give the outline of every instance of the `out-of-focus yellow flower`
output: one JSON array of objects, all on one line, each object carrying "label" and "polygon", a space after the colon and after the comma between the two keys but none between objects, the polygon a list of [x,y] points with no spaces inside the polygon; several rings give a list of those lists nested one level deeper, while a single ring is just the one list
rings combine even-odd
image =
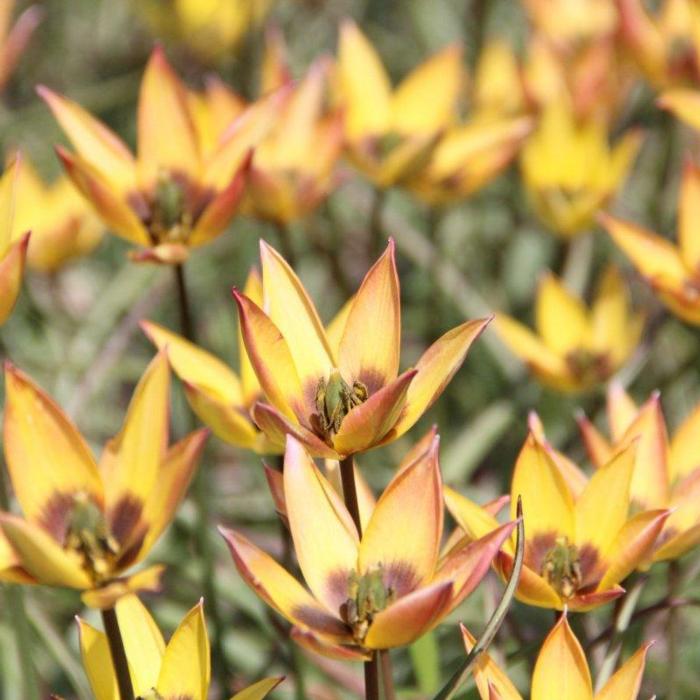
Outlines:
[{"label": "out-of-focus yellow flower", "polygon": [[15,4],[15,0],[4,0],[0,5],[0,90],[2,90],[13,71],[30,38],[43,16],[42,10],[37,6],[32,6],[25,10],[12,26],[11,20]]},{"label": "out-of-focus yellow flower", "polygon": [[524,5],[537,33],[546,37],[547,41],[558,46],[579,47],[586,42],[594,42],[615,33],[618,17],[615,0],[524,0]]},{"label": "out-of-focus yellow flower", "polygon": [[[239,329],[240,378],[227,365],[210,353],[194,345],[180,336],[154,323],[146,321],[141,324],[143,330],[149,338],[160,350],[167,349],[167,354],[171,367],[183,382],[186,396],[193,411],[210,428],[216,436],[233,445],[253,450],[261,454],[281,452],[282,448],[271,444],[257,427],[250,416],[251,409],[262,396],[260,386],[249,361]],[[244,289],[246,296],[256,304],[262,305],[262,285],[259,275],[254,270],[249,276]]]},{"label": "out-of-focus yellow flower", "polygon": [[174,0],[168,3],[161,0],[133,0],[134,7],[150,26],[158,37],[166,36],[184,44],[203,61],[212,62],[222,58],[237,48],[246,35],[261,25],[273,4],[273,0]]},{"label": "out-of-focus yellow flower", "polygon": [[641,335],[644,319],[642,315],[631,311],[627,291],[618,270],[611,265],[600,278],[594,300],[589,310],[577,296],[567,290],[551,272],[543,276],[538,287],[535,310],[535,332],[509,316],[497,314],[494,327],[510,349],[524,361],[539,380],[557,391],[576,392],[589,389],[605,381],[624,365],[636,348]]},{"label": "out-of-focus yellow flower", "polygon": [[632,163],[640,144],[641,133],[629,132],[613,147],[609,146],[607,129],[600,121],[591,119],[578,123],[571,111],[563,101],[556,101],[546,107],[537,128],[522,150],[521,161],[522,174],[533,208],[542,221],[557,235],[570,238],[586,230],[591,225],[598,210],[606,205],[620,187]]},{"label": "out-of-focus yellow flower", "polygon": [[[127,595],[116,603],[116,613],[130,672],[134,693],[137,698],[156,698],[160,700],[207,700],[211,674],[209,641],[202,601],[190,610],[177,627],[167,645],[154,619],[135,595]],[[82,660],[95,700],[118,700],[118,688],[106,635],[78,617]],[[267,678],[235,694],[230,700],[261,700],[281,682],[282,678]]]},{"label": "out-of-focus yellow flower", "polygon": [[585,416],[580,416],[579,423],[591,461],[598,468],[632,442],[637,442],[637,462],[631,488],[631,496],[637,507],[668,507],[672,511],[657,542],[652,561],[659,561],[680,557],[700,542],[700,511],[697,506],[700,495],[700,455],[697,449],[697,439],[700,429],[700,406],[696,406],[678,428],[670,441],[658,394],[654,394],[639,408],[619,384],[612,383],[608,392],[607,409],[611,438],[605,438]]},{"label": "out-of-focus yellow flower", "polygon": [[295,273],[277,251],[261,240],[261,255],[263,278],[263,308],[243,294],[234,289],[246,350],[267,400],[253,406],[253,419],[273,444],[283,445],[287,434],[295,436],[316,456],[338,459],[392,441],[407,431],[440,394],[462,363],[471,344],[485,328],[490,319],[469,321],[447,332],[428,349],[413,368],[399,374],[401,319],[399,285],[393,241],[365,277],[356,295],[345,305],[328,332],[323,327],[313,303]]},{"label": "out-of-focus yellow flower", "polygon": [[652,231],[609,215],[602,215],[601,220],[615,242],[627,256],[668,309],[685,321],[696,325],[700,324],[700,231],[696,228],[700,211],[700,168],[688,162],[684,170],[678,201],[678,241],[677,245]]},{"label": "out-of-focus yellow flower", "polygon": [[[546,638],[540,651],[534,668],[530,696],[530,700],[636,700],[640,689],[647,652],[654,642],[645,644],[632,655],[607,682],[600,691],[594,694],[589,667],[582,647],[570,628],[566,615],[562,615]],[[520,694],[504,672],[486,653],[477,658],[473,673],[481,700],[523,700]],[[468,654],[477,642],[467,629],[462,627],[463,638]]]},{"label": "out-of-focus yellow flower", "polygon": [[[168,449],[169,368],[165,353],[160,353],[146,370],[135,391],[121,432],[106,445],[98,466],[83,438],[58,405],[25,375],[9,364],[5,373],[6,401],[4,424],[4,447],[10,478],[24,518],[8,513],[0,513],[0,527],[17,556],[11,566],[19,566],[37,583],[83,590],[83,602],[93,607],[110,608],[119,597],[135,590],[152,590],[158,587],[162,567],[154,566],[122,579],[121,575],[144,558],[169,523],[188,486],[207,436],[207,430],[195,431]],[[0,562],[0,572],[8,567]]]},{"label": "out-of-focus yellow flower", "polygon": [[89,205],[65,175],[48,186],[40,177],[27,159],[23,158],[22,164],[18,171],[12,239],[18,238],[25,231],[32,229],[31,243],[27,255],[27,262],[30,267],[41,272],[53,272],[77,257],[90,253],[100,242],[104,227]]},{"label": "out-of-focus yellow flower", "polygon": [[18,297],[23,276],[26,254],[29,241],[29,232],[21,232],[18,238],[14,234],[14,215],[18,175],[20,164],[16,161],[5,170],[0,180],[0,326],[6,321],[12,311]]},{"label": "out-of-focus yellow flower", "polygon": [[347,19],[341,27],[337,72],[339,97],[344,109],[346,149],[351,161],[378,187],[388,187],[398,184],[415,175],[426,165],[441,134],[456,121],[458,114],[456,109],[464,77],[460,47],[452,45],[437,53],[414,70],[393,90],[388,76],[375,50],[357,26]]},{"label": "out-of-focus yellow flower", "polygon": [[[630,517],[630,486],[635,468],[635,449],[633,444],[617,454],[588,480],[572,462],[553,450],[544,440],[540,426],[535,422],[517,459],[511,485],[511,513],[515,513],[517,497],[521,497],[527,525],[524,566],[516,593],[521,602],[540,607],[584,611],[606,603],[625,593],[619,584],[652,553],[654,545],[670,512],[663,509],[647,510]],[[451,489],[445,488],[446,505],[460,526],[471,538],[482,537],[498,527],[498,521],[488,511]],[[515,544],[512,537],[495,560],[496,570],[507,579],[513,566]]]},{"label": "out-of-focus yellow flower", "polygon": [[110,130],[75,103],[41,86],[39,90],[78,153],[71,153],[59,146],[58,153],[69,176],[114,233],[146,249],[134,255],[135,259],[177,264],[185,260],[191,248],[205,244],[223,232],[236,210],[242,195],[250,161],[250,150],[270,127],[277,113],[281,95],[273,95],[248,110],[226,131],[213,151],[208,153],[196,127],[187,91],[168,63],[162,50],[157,47],[152,54],[142,81],[138,112],[138,158],[134,157],[123,142]]},{"label": "out-of-focus yellow flower", "polygon": [[620,33],[623,41],[636,63],[651,83],[658,88],[667,88],[672,86],[697,84],[700,77],[700,6],[696,0],[664,0],[656,14],[648,12],[642,0],[617,0],[620,17]]},{"label": "out-of-focus yellow flower", "polygon": [[299,442],[290,436],[287,440],[283,478],[285,509],[299,564],[310,593],[267,554],[236,531],[222,530],[241,576],[258,595],[294,625],[293,638],[318,652],[344,659],[363,658],[368,651],[408,645],[434,627],[477,587],[515,523],[511,522],[473,542],[465,542],[440,556],[444,512],[437,437],[419,455],[412,451],[373,508],[361,537],[340,497]]}]

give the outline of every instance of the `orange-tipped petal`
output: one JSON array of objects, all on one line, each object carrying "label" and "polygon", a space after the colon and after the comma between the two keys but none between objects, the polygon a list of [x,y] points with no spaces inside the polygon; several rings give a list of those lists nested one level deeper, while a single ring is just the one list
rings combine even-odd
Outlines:
[{"label": "orange-tipped petal", "polygon": [[106,635],[102,632],[97,630],[80,618],[77,618],[79,633],[79,642],[82,661],[91,689],[96,700],[119,700],[119,691],[115,674],[113,668],[110,649]]},{"label": "orange-tipped petal", "polygon": [[582,413],[577,416],[577,422],[588,457],[595,468],[599,468],[606,464],[610,460],[614,453],[613,447],[610,443],[587,417]]},{"label": "orange-tipped petal", "polygon": [[298,644],[304,648],[314,653],[334,659],[342,661],[366,661],[370,659],[370,655],[359,647],[353,647],[339,644],[325,638],[309,630],[293,627],[290,632],[290,637]]},{"label": "orange-tipped petal", "polygon": [[81,600],[88,608],[103,609],[113,608],[119,600],[126,596],[144,593],[159,593],[162,588],[162,579],[165,569],[163,565],[154,565],[140,571],[128,577],[115,579],[107,584],[82,593]]},{"label": "orange-tipped petal", "polygon": [[364,640],[365,646],[375,649],[382,649],[408,645],[433,628],[447,612],[453,595],[453,587],[451,582],[443,582],[416,590],[402,597],[385,609],[375,615]]},{"label": "orange-tipped petal", "polygon": [[236,693],[230,700],[262,700],[275,688],[284,680],[284,677],[271,677],[259,681]]},{"label": "orange-tipped petal", "polygon": [[15,494],[26,517],[31,521],[40,524],[57,539],[62,537],[73,496],[83,494],[99,507],[103,506],[103,487],[95,461],[86,442],[57,404],[26,375],[8,363],[5,372],[6,401],[4,423],[4,438],[5,454]]},{"label": "orange-tipped petal", "polygon": [[[474,666],[473,673],[476,684],[482,700],[493,700],[497,698],[504,700],[522,700],[522,697],[503,670],[492,660],[488,653],[483,653],[478,656]],[[460,623],[464,645],[467,653],[471,652],[476,642],[476,638]]]},{"label": "orange-tipped petal", "polygon": [[594,700],[636,700],[640,691],[647,653],[654,642],[648,642],[638,649],[609,680],[606,684],[595,696]]},{"label": "orange-tipped petal", "polygon": [[467,322],[449,331],[431,345],[418,361],[415,367],[417,374],[409,388],[406,399],[406,408],[395,427],[396,435],[401,435],[410,429],[442,393],[464,361],[471,346],[490,322],[491,317]]},{"label": "orange-tipped petal", "polygon": [[[246,406],[251,407],[261,394],[261,387],[247,353],[239,321],[238,328],[238,342],[240,375],[244,402]],[[262,279],[257,269],[253,267],[249,272],[243,290],[243,294],[254,303],[262,307],[263,299]]]},{"label": "orange-tipped petal", "polygon": [[162,172],[197,178],[200,174],[200,155],[194,125],[189,110],[185,88],[167,61],[162,48],[156,47],[153,51],[146,67],[140,88],[137,123],[138,131],[138,161],[140,182],[144,186],[153,186]]},{"label": "orange-tipped petal", "polygon": [[700,454],[697,449],[696,439],[700,431],[700,405],[699,403],[683,421],[676,431],[671,440],[669,458],[669,474],[671,483],[687,476],[700,467]]},{"label": "orange-tipped petal", "polygon": [[366,386],[370,395],[396,378],[399,366],[401,330],[400,291],[395,258],[395,243],[390,239],[387,249],[366,275],[354,299],[345,324],[340,346],[338,365],[342,375],[350,382],[356,380],[362,381]]},{"label": "orange-tipped petal", "polygon": [[[550,609],[563,610],[564,602],[551,585],[536,572],[524,565],[516,592],[516,598],[520,601],[529,605]],[[513,569],[514,559],[511,553],[501,551],[496,557],[496,569],[504,580],[509,579]]]},{"label": "orange-tipped petal", "polygon": [[292,576],[271,557],[254,545],[245,537],[235,531],[219,528],[227,544],[240,574],[248,585],[256,592],[261,599],[276,610],[290,622],[304,629],[310,629],[324,636],[344,642],[349,636],[348,628],[338,618],[331,615]]},{"label": "orange-tipped petal", "polygon": [[[603,591],[595,591],[587,593],[578,593],[566,601],[566,608],[574,612],[586,612],[611,602],[624,595],[626,591],[621,586],[617,585]],[[559,609],[563,609],[562,605]]]},{"label": "orange-tipped petal", "polygon": [[118,196],[135,187],[135,161],[127,146],[115,133],[77,104],[43,86],[39,86],[36,90],[48,105],[82,160],[96,170],[111,187],[116,187]]},{"label": "orange-tipped petal", "polygon": [[28,232],[18,240],[11,244],[6,251],[0,251],[0,326],[4,323],[10,315],[18,298],[22,282],[30,234]]},{"label": "orange-tipped petal", "polygon": [[696,226],[700,213],[700,169],[689,160],[684,167],[679,200],[678,242],[681,256],[688,270],[696,272],[700,269],[700,238]]},{"label": "orange-tipped petal", "polygon": [[450,487],[444,487],[443,492],[444,499],[448,509],[460,527],[465,532],[473,539],[478,539],[490,533],[500,526],[494,514],[490,512],[484,507],[480,506]]},{"label": "orange-tipped petal", "polygon": [[623,385],[619,381],[613,380],[609,385],[606,398],[606,409],[613,443],[620,442],[631,424],[639,412],[639,408],[634,401],[625,390]]},{"label": "orange-tipped petal", "polygon": [[333,447],[339,455],[348,455],[367,450],[382,442],[387,442],[397,437],[393,430],[405,406],[406,398],[410,385],[417,373],[416,369],[406,371],[389,384],[370,396],[368,400],[352,409],[343,420],[339,430],[333,437]]},{"label": "orange-tipped petal", "polygon": [[531,700],[551,700],[558,698],[569,700],[592,700],[593,694],[590,673],[583,649],[571,630],[565,615],[562,615],[545,640],[539,654],[533,674],[531,690]]},{"label": "orange-tipped petal", "polygon": [[[382,566],[384,573],[384,579],[400,596],[418,587],[431,577],[437,563],[443,526],[442,483],[438,459],[439,438],[435,437],[428,453],[397,474],[386,488],[376,505],[360,544],[358,564],[361,574]],[[405,537],[410,530],[412,537]]]},{"label": "orange-tipped petal", "polygon": [[[300,568],[311,591],[331,611],[336,612],[347,599],[350,573],[356,569],[358,557],[358,534],[351,517],[337,493],[320,472],[302,445],[292,437],[287,437],[283,473],[286,508],[291,532]],[[313,512],[313,518],[308,517],[309,512]]]}]

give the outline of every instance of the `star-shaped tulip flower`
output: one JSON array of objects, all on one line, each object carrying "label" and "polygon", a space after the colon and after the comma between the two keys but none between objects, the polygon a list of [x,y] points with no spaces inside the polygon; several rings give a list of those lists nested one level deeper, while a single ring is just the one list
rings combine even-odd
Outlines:
[{"label": "star-shaped tulip flower", "polygon": [[700,168],[688,162],[684,168],[678,203],[678,245],[674,244],[666,238],[640,226],[609,215],[601,215],[601,220],[614,241],[630,260],[668,309],[685,321],[696,325],[700,324],[700,234],[696,229],[698,205],[700,198]]},{"label": "star-shaped tulip flower", "polygon": [[[535,664],[531,685],[530,700],[636,700],[640,689],[647,653],[653,642],[645,644],[625,662],[598,692],[594,693],[589,667],[584,651],[569,625],[566,615],[562,615],[544,641]],[[485,653],[476,660],[473,674],[481,700],[523,700],[521,695],[502,669]],[[474,648],[475,638],[463,626],[462,630],[465,647],[468,653]]]},{"label": "star-shaped tulip flower", "polygon": [[[135,696],[144,700],[207,700],[211,674],[210,661],[210,647],[203,606],[201,601],[187,613],[180,623],[167,644],[151,615],[135,595],[128,595],[119,600],[115,607]],[[105,634],[78,618],[82,660],[95,700],[114,700],[118,698],[117,680],[114,674],[108,639]],[[261,700],[281,682],[283,678],[265,678],[234,695],[230,700]]]},{"label": "star-shaped tulip flower", "polygon": [[578,421],[591,462],[597,469],[632,442],[637,442],[637,462],[631,486],[631,498],[637,508],[669,508],[671,512],[658,539],[651,560],[658,561],[678,558],[700,542],[700,511],[697,506],[700,495],[700,455],[697,448],[697,437],[700,432],[700,405],[696,406],[679,426],[670,440],[658,393],[654,393],[640,408],[619,384],[614,383],[609,387],[607,405],[608,423],[612,432],[609,440],[582,414]]},{"label": "star-shaped tulip flower", "polygon": [[146,68],[140,91],[137,124],[138,154],[136,158],[117,135],[77,104],[41,86],[39,91],[75,148],[74,154],[59,146],[58,154],[69,176],[114,233],[145,249],[135,254],[136,259],[167,263],[179,263],[185,260],[191,248],[203,245],[222,233],[235,213],[241,198],[250,163],[250,151],[275,115],[279,96],[273,95],[239,117],[224,134],[213,152],[207,153],[193,113],[193,104],[186,89],[168,63],[162,50],[155,48]]},{"label": "star-shaped tulip flower", "polygon": [[512,351],[522,359],[541,382],[558,391],[577,392],[590,389],[602,383],[623,366],[637,347],[643,327],[643,315],[631,312],[627,290],[617,269],[611,266],[600,278],[592,305],[588,309],[582,300],[571,292],[553,275],[549,273],[543,276],[538,287],[535,308],[535,333],[515,319],[503,314],[497,315],[494,326],[501,338]]},{"label": "star-shaped tulip flower", "polygon": [[0,326],[5,322],[14,308],[21,286],[24,270],[27,248],[29,241],[29,233],[25,232],[18,237],[14,237],[14,211],[18,173],[21,164],[16,161],[7,168],[0,179]]},{"label": "star-shaped tulip flower", "polygon": [[292,577],[282,566],[238,532],[221,529],[241,576],[260,597],[294,625],[293,637],[300,643],[329,656],[348,659],[364,658],[368,651],[408,645],[433,627],[475,589],[489,568],[491,562],[516,523],[508,523],[474,542],[465,540],[441,555],[444,510],[437,437],[418,455],[414,449],[368,514],[361,538],[339,494],[317,468],[301,443],[288,437],[283,473],[283,504],[300,567],[309,590]]},{"label": "star-shaped tulip flower", "polygon": [[24,374],[9,364],[5,373],[6,401],[4,423],[4,449],[12,486],[25,518],[9,513],[0,513],[0,527],[17,559],[0,563],[0,571],[16,572],[19,566],[35,583],[83,590],[83,601],[92,607],[110,608],[119,597],[131,591],[157,588],[162,567],[153,566],[127,577],[123,574],[143,560],[169,523],[190,482],[207,435],[206,430],[195,431],[168,449],[169,368],[165,353],[160,353],[151,363],[136,388],[121,432],[106,445],[98,467],[84,439],[58,405]]},{"label": "star-shaped tulip flower", "polygon": [[[588,481],[577,467],[554,451],[535,430],[529,434],[516,462],[511,487],[511,513],[515,512],[514,502],[521,496],[526,520],[526,539],[524,564],[516,595],[521,601],[534,606],[563,610],[585,611],[605,603],[625,593],[619,584],[650,555],[669,513],[665,509],[647,510],[630,516],[630,487],[635,467],[635,446],[631,445],[597,470]],[[452,489],[445,488],[446,505],[461,528],[471,537],[481,537],[499,527],[495,517]],[[496,568],[503,577],[509,578],[514,556],[514,541],[510,540],[495,560]]]},{"label": "star-shaped tulip flower", "polygon": [[0,4],[0,91],[4,88],[15,68],[30,39],[43,16],[43,10],[37,5],[33,5],[24,10],[14,23],[12,23],[12,16],[15,6],[15,0],[6,0]]},{"label": "star-shaped tulip flower", "polygon": [[390,442],[406,432],[439,395],[462,363],[471,344],[485,327],[490,319],[467,322],[449,331],[428,348],[415,367],[399,374],[401,311],[394,245],[391,240],[388,248],[367,274],[355,296],[346,304],[329,331],[325,331],[314,306],[297,276],[281,255],[265,242],[260,242],[263,279],[263,308],[235,289],[245,347],[267,401],[258,403],[253,408],[254,421],[273,443],[284,446],[285,434],[291,434],[304,443],[313,455],[338,459]]}]

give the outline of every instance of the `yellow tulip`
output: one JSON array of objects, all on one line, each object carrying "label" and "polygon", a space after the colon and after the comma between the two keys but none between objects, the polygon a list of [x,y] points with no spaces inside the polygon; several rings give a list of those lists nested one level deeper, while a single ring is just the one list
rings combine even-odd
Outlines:
[{"label": "yellow tulip", "polygon": [[631,486],[631,497],[638,508],[669,508],[671,512],[650,558],[653,562],[679,558],[700,542],[700,513],[697,506],[700,495],[700,457],[697,450],[697,436],[700,429],[700,406],[696,406],[678,428],[670,441],[658,394],[654,394],[639,408],[619,384],[613,383],[609,388],[607,402],[608,423],[611,431],[611,439],[605,438],[585,416],[579,417],[579,423],[591,461],[596,468],[632,443],[637,443],[637,462]]},{"label": "yellow tulip", "polygon": [[556,101],[546,107],[536,130],[528,140],[522,151],[521,166],[524,182],[534,210],[545,225],[554,233],[565,238],[570,238],[589,229],[598,210],[608,203],[620,187],[632,164],[640,143],[640,133],[628,132],[614,147],[610,148],[606,127],[601,122],[591,119],[578,123],[571,111],[563,101]]},{"label": "yellow tulip", "polygon": [[37,6],[32,6],[26,9],[12,25],[11,21],[15,4],[15,0],[4,0],[0,5],[0,91],[5,86],[28,42],[42,18],[44,12]]},{"label": "yellow tulip", "polygon": [[337,72],[339,97],[345,112],[345,136],[347,153],[355,166],[379,187],[388,187],[402,183],[423,168],[428,161],[441,134],[456,121],[457,115],[456,107],[464,77],[461,61],[462,50],[454,44],[431,57],[412,72],[393,90],[387,73],[372,45],[352,21],[346,19],[341,28]]},{"label": "yellow tulip", "polygon": [[266,398],[253,406],[253,418],[272,443],[283,446],[287,433],[295,436],[316,456],[338,459],[390,442],[409,430],[439,395],[462,363],[471,344],[485,328],[490,319],[469,321],[449,331],[428,348],[415,366],[399,375],[401,317],[399,286],[393,241],[365,277],[356,295],[344,306],[335,323],[325,331],[313,303],[295,273],[279,253],[263,241],[261,247],[263,282],[263,303],[262,308],[244,294],[234,290],[246,350]]},{"label": "yellow tulip", "polygon": [[184,86],[168,63],[162,50],[157,47],[151,56],[142,81],[138,111],[138,158],[134,157],[121,139],[77,104],[41,86],[39,90],[77,151],[73,154],[60,146],[57,151],[66,171],[82,194],[89,200],[106,225],[116,234],[146,249],[134,255],[135,259],[166,263],[180,263],[186,259],[191,248],[205,244],[223,232],[237,209],[248,173],[251,149],[270,127],[282,95],[272,95],[245,112],[223,136],[211,153],[204,151],[210,145],[202,139],[192,112],[192,103]]},{"label": "yellow tulip", "polygon": [[[524,565],[516,593],[519,600],[533,606],[563,610],[585,611],[609,602],[625,593],[619,584],[650,555],[670,511],[662,509],[645,510],[630,517],[631,485],[635,468],[635,445],[629,445],[596,471],[590,480],[569,460],[552,449],[541,433],[541,427],[535,421],[516,462],[511,485],[511,514],[515,513],[517,498],[521,496],[526,527],[526,543]],[[494,515],[452,489],[445,488],[446,504],[458,524],[470,538],[482,537],[500,526]],[[496,569],[504,578],[508,578],[513,564],[515,543],[511,537],[495,560]]]},{"label": "yellow tulip", "polygon": [[698,204],[700,200],[700,169],[688,162],[684,170],[678,201],[678,245],[674,244],[665,238],[645,228],[606,214],[600,218],[615,242],[629,258],[660,299],[672,312],[685,321],[696,325],[700,324],[700,236],[696,230]]},{"label": "yellow tulip", "polygon": [[[151,615],[135,595],[121,597],[116,606],[116,613],[130,672],[134,693],[137,698],[151,698],[161,700],[207,700],[210,681],[210,648],[202,601],[190,610],[180,623],[167,644]],[[78,617],[82,660],[95,700],[118,700],[119,696],[107,636]],[[261,700],[281,682],[282,678],[265,678],[234,695],[230,700]]]},{"label": "yellow tulip", "polygon": [[[166,355],[161,352],[151,363],[136,388],[121,432],[106,444],[98,466],[84,439],[58,405],[23,373],[8,364],[5,373],[6,401],[4,423],[4,447],[10,478],[24,518],[8,513],[0,513],[0,526],[17,558],[9,565],[20,568],[37,583],[83,590],[83,602],[93,607],[108,608],[123,594],[137,590],[154,590],[158,585],[162,567],[153,566],[127,577],[121,574],[142,561],[169,523],[190,482],[208,431],[195,431],[168,449],[168,425],[169,371]],[[0,573],[8,568],[7,562],[0,562]]]},{"label": "yellow tulip", "polygon": [[66,176],[61,177],[49,186],[41,179],[27,159],[23,158],[22,164],[19,169],[16,190],[14,220],[12,238],[17,238],[24,232],[31,229],[32,235],[27,254],[27,262],[30,268],[47,273],[53,272],[74,259],[89,253],[97,246],[102,237],[103,227],[91,208]]},{"label": "yellow tulip", "polygon": [[629,307],[628,296],[622,279],[616,268],[610,266],[600,278],[594,300],[589,310],[577,296],[570,293],[555,276],[549,273],[542,278],[538,288],[535,309],[535,332],[509,316],[500,314],[496,316],[495,329],[509,348],[524,361],[538,379],[548,386],[559,391],[576,392],[589,389],[603,382],[623,366],[637,347],[643,326],[642,314],[633,314]]},{"label": "yellow tulip", "polygon": [[[544,641],[535,664],[531,686],[530,700],[636,700],[640,689],[647,652],[654,642],[645,644],[625,662],[598,692],[594,694],[589,667],[582,647],[570,627],[565,613],[559,619]],[[504,672],[487,654],[482,654],[476,662],[473,673],[481,700],[523,700],[520,694]],[[466,628],[462,627],[463,639],[468,654],[474,646],[475,640]]]},{"label": "yellow tulip", "polygon": [[290,436],[287,441],[282,479],[284,507],[299,564],[309,591],[274,560],[240,533],[221,529],[241,576],[264,601],[294,625],[292,636],[297,642],[323,654],[342,659],[363,659],[370,650],[406,646],[433,628],[478,586],[503,542],[516,525],[513,521],[473,542],[466,541],[441,554],[444,509],[438,455],[438,437],[434,437],[426,448],[421,440],[422,452],[411,451],[367,517],[361,538],[340,496],[317,468],[301,443]]},{"label": "yellow tulip", "polygon": [[582,43],[598,41],[613,34],[616,30],[618,18],[615,0],[524,0],[524,6],[534,26],[536,33],[545,37],[547,41],[554,45],[579,48]]}]

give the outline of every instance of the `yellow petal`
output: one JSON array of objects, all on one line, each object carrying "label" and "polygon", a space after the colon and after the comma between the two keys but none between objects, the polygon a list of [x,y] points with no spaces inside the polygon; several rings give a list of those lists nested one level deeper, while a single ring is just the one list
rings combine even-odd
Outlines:
[{"label": "yellow petal", "polygon": [[553,275],[549,273],[543,276],[537,292],[535,315],[535,321],[537,329],[545,344],[549,348],[558,355],[565,356],[570,352],[587,346],[591,330],[588,320],[587,310],[581,300],[568,291],[560,281]]},{"label": "yellow petal", "polygon": [[577,421],[588,457],[594,468],[600,468],[610,460],[614,453],[613,447],[610,443],[584,414],[577,416]]},{"label": "yellow petal", "polygon": [[[557,610],[562,610],[565,604],[554,588],[537,573],[531,569],[525,564],[523,568],[516,592],[516,599],[528,605]],[[501,577],[506,581],[510,578],[513,568],[514,559],[512,552],[501,551],[496,558],[495,567]]]},{"label": "yellow petal", "polygon": [[538,657],[533,674],[531,696],[532,700],[551,700],[558,698],[569,700],[592,700],[593,694],[590,674],[585,656],[580,644],[571,630],[565,615],[562,615],[545,640]]},{"label": "yellow petal", "polygon": [[77,618],[79,630],[79,638],[82,662],[94,696],[96,700],[119,700],[119,693],[116,678],[114,674],[110,650],[106,635],[97,630],[80,618]]},{"label": "yellow petal", "polygon": [[681,256],[687,268],[694,273],[700,273],[700,232],[697,227],[700,216],[700,169],[690,161],[685,164],[681,185],[678,209],[679,213],[678,232],[678,240]]},{"label": "yellow petal", "polygon": [[264,679],[253,684],[232,696],[231,700],[262,700],[276,687],[284,680],[282,677]]},{"label": "yellow petal", "polygon": [[662,108],[670,111],[676,117],[696,130],[700,130],[700,91],[687,88],[677,88],[664,91],[657,100],[657,105]]},{"label": "yellow petal", "polygon": [[[313,593],[330,611],[337,614],[342,604],[347,600],[350,573],[356,569],[358,554],[358,533],[351,518],[337,493],[317,468],[302,445],[292,437],[288,437],[283,470],[285,499],[288,519],[298,561],[306,582]],[[311,510],[314,514],[313,519],[307,516]]]},{"label": "yellow petal", "polygon": [[628,429],[639,413],[639,408],[626,391],[620,382],[613,380],[609,385],[606,398],[606,408],[608,420],[612,437],[613,443],[619,443],[623,438]]},{"label": "yellow petal", "polygon": [[421,134],[437,131],[449,125],[457,116],[457,103],[464,76],[463,68],[461,63],[462,51],[460,46],[452,44],[430,58],[413,70],[398,86],[392,98],[392,126],[398,133]]},{"label": "yellow petal", "polygon": [[191,609],[179,625],[166,647],[156,688],[159,694],[165,698],[185,697],[194,700],[207,700],[211,672],[210,657],[210,646],[203,611],[203,603],[201,602]]},{"label": "yellow petal", "polygon": [[[492,700],[493,696],[490,692],[496,691],[500,700],[522,700],[522,697],[504,672],[492,659],[487,652],[478,656],[473,669],[474,680],[482,700]],[[476,639],[464,626],[460,625],[466,652],[470,653],[476,643]]]},{"label": "yellow petal", "polygon": [[334,357],[340,357],[340,346],[344,332],[348,317],[353,306],[355,298],[351,296],[345,303],[333,318],[326,328],[326,335]]},{"label": "yellow petal", "polygon": [[0,179],[0,259],[4,256],[10,243],[17,235],[15,223],[18,200],[18,185],[27,178],[26,163],[22,166],[23,156],[18,152],[15,156],[13,161],[8,164]]},{"label": "yellow petal", "polygon": [[137,120],[138,132],[138,154],[139,180],[143,186],[153,187],[161,174],[173,174],[195,178],[199,176],[200,158],[193,120],[189,110],[186,92],[181,82],[169,64],[161,47],[155,47],[146,67],[140,89]]},{"label": "yellow petal", "polygon": [[74,495],[83,494],[99,507],[103,506],[103,487],[94,459],[87,444],[74,426],[55,402],[23,373],[8,363],[5,374],[6,399],[4,425],[5,456],[16,496],[25,515],[30,521],[39,523],[57,538],[61,537]]},{"label": "yellow petal", "polygon": [[594,700],[636,700],[640,689],[645,665],[646,655],[653,642],[644,645],[631,657],[621,667],[595,696]]},{"label": "yellow petal", "polygon": [[687,476],[700,466],[700,455],[697,449],[697,437],[700,432],[700,404],[698,404],[684,420],[673,435],[670,446],[669,467],[671,483]]},{"label": "yellow petal", "polygon": [[340,87],[345,107],[345,130],[350,141],[355,141],[366,136],[380,135],[390,130],[392,113],[391,96],[391,88],[387,74],[375,50],[353,21],[346,20],[341,27],[338,54],[338,64]]},{"label": "yellow petal", "polygon": [[18,298],[23,277],[26,255],[30,234],[28,233],[16,241],[5,251],[0,252],[0,326],[6,321],[13,309]]},{"label": "yellow petal", "polygon": [[113,579],[110,583],[81,593],[81,601],[88,607],[102,610],[115,607],[119,600],[125,596],[144,593],[159,593],[162,588],[162,578],[165,567],[161,565],[153,565],[139,571],[131,576]]},{"label": "yellow petal", "polygon": [[[435,437],[428,452],[394,477],[378,501],[360,543],[358,565],[361,574],[382,566],[385,580],[401,596],[414,589],[432,577],[437,563],[443,526],[442,484],[438,459],[439,438]],[[404,535],[408,531],[412,532],[410,538]]]},{"label": "yellow petal", "polygon": [[450,487],[444,487],[443,492],[446,506],[460,527],[473,539],[478,539],[488,534],[498,528],[499,524],[494,515]]},{"label": "yellow petal", "polygon": [[[240,375],[244,404],[250,408],[261,393],[261,387],[251,363],[246,350],[242,334],[241,326],[239,320],[238,327],[238,342]],[[254,303],[261,307],[263,304],[263,297],[262,280],[256,268],[251,268],[245,283],[243,290],[243,294]]]},{"label": "yellow petal", "polygon": [[37,91],[48,105],[80,157],[93,168],[112,186],[116,188],[117,194],[124,193],[135,187],[135,164],[133,156],[122,140],[111,130],[76,103],[40,85]]},{"label": "yellow petal", "polygon": [[338,366],[343,376],[348,383],[358,380],[364,383],[370,395],[396,378],[399,366],[401,329],[400,290],[395,258],[395,244],[391,239],[387,249],[366,275],[354,299],[346,321],[340,347]]}]

